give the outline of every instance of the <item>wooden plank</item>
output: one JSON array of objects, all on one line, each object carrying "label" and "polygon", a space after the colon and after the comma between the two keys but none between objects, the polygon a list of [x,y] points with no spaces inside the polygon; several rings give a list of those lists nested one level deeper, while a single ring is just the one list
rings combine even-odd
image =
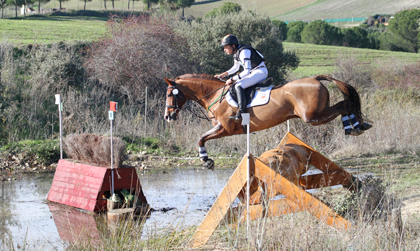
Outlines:
[{"label": "wooden plank", "polygon": [[54,191],[69,195],[74,196],[80,197],[88,199],[92,199],[96,200],[99,190],[93,188],[81,186],[80,184],[75,184],[63,182],[55,180],[54,180],[50,191]]},{"label": "wooden plank", "polygon": [[74,196],[53,191],[50,190],[48,197],[48,200],[54,202],[63,204],[83,209],[90,211],[94,211],[97,201],[93,199],[88,199],[80,197]]},{"label": "wooden plank", "polygon": [[[189,244],[190,248],[196,248],[206,244],[209,239],[227,212],[230,206],[236,198],[243,187],[247,181],[247,156],[245,155],[239,165],[214,203],[193,236]],[[255,169],[254,160],[253,156],[250,154],[250,170]]]},{"label": "wooden plank", "polygon": [[326,205],[296,185],[283,177],[264,164],[264,163],[257,159],[255,159],[255,169],[256,167],[255,175],[266,184],[285,196],[291,200],[299,206],[301,210],[308,211],[322,221],[333,227],[340,229],[346,229],[351,226],[350,222],[349,222],[336,213],[330,208]]},{"label": "wooden plank", "polygon": [[57,168],[57,170],[63,170],[69,173],[72,173],[90,177],[95,177],[99,178],[103,177],[108,168],[109,167],[102,167],[89,165],[66,160],[60,159]]},{"label": "wooden plank", "polygon": [[[250,221],[260,219],[264,217],[271,217],[300,212],[301,208],[297,204],[290,200],[286,198],[282,199],[270,200],[268,204],[268,208],[264,208],[263,204],[250,205],[249,209]],[[238,215],[240,222],[246,221],[247,211],[245,205],[242,205],[234,208],[231,208],[229,213],[226,218],[226,221],[230,223],[236,221]]]}]

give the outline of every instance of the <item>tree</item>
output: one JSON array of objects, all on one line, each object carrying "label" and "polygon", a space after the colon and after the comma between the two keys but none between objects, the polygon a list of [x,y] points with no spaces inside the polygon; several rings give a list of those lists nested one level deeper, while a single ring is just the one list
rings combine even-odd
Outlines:
[{"label": "tree", "polygon": [[[405,10],[397,14],[389,20],[388,31],[392,33],[399,38],[399,41],[406,41],[402,48],[405,51],[418,53],[420,45],[420,36],[419,25],[418,21],[420,18],[420,9],[413,9],[411,10]],[[399,44],[395,44],[396,47]]]},{"label": "tree", "polygon": [[342,43],[342,39],[341,30],[335,26],[329,25],[326,21],[322,20],[316,20],[309,23],[303,30],[301,36],[302,42],[307,43],[325,45],[339,45]]},{"label": "tree", "polygon": [[161,5],[167,7],[171,10],[177,10],[180,8],[182,8],[182,17],[184,17],[184,8],[187,7],[187,8],[192,6],[191,5],[196,1],[194,0],[160,0]]},{"label": "tree", "polygon": [[301,34],[307,23],[302,21],[294,21],[296,22],[292,22],[288,23],[287,28],[287,41],[290,42],[298,42],[298,43],[302,42],[301,38]]},{"label": "tree", "polygon": [[2,11],[1,16],[2,20],[4,17],[4,9],[7,5],[6,0],[0,0],[0,6]]},{"label": "tree", "polygon": [[38,0],[38,13],[40,13],[41,4],[47,3],[51,1],[49,0]]},{"label": "tree", "polygon": [[367,31],[361,28],[357,27],[354,27],[350,28],[343,28],[341,31],[343,36],[343,40],[342,44],[345,46],[351,47],[362,48],[369,48],[369,39],[366,37],[368,36]]},{"label": "tree", "polygon": [[33,4],[32,0],[6,0],[6,4],[9,5],[14,5],[15,7],[15,17],[19,16],[18,15],[18,8],[23,5]]},{"label": "tree", "polygon": [[287,38],[287,30],[288,32],[287,24],[286,22],[278,20],[274,20],[272,21],[274,25],[278,27],[281,33],[282,37],[282,41],[285,41]]},{"label": "tree", "polygon": [[[62,9],[62,2],[65,2],[70,0],[58,0],[59,2],[59,6],[60,4],[59,8]],[[105,0],[104,1],[105,3]],[[105,7],[105,9],[106,9],[106,8]]]},{"label": "tree", "polygon": [[180,16],[184,17],[184,8],[188,8],[192,6],[192,4],[196,1],[194,0],[178,0],[177,2],[177,6],[182,9],[182,15]]},{"label": "tree", "polygon": [[84,10],[86,10],[86,3],[88,2],[92,2],[92,0],[79,0],[84,2]]},{"label": "tree", "polygon": [[207,18],[210,17],[215,17],[219,15],[223,15],[231,13],[236,13],[241,11],[242,9],[241,5],[240,5],[236,3],[227,2],[217,8],[215,8],[204,16]]},{"label": "tree", "polygon": [[[146,6],[147,4],[147,9],[149,10],[151,6],[151,4],[156,4],[160,1],[158,0],[142,0],[142,1]],[[134,9],[134,6],[133,7]]]}]

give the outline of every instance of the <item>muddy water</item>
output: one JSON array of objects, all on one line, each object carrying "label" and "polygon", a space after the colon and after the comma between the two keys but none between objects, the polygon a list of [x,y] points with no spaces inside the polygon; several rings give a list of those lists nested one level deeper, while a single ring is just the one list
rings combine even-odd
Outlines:
[{"label": "muddy water", "polygon": [[[61,250],[66,247],[77,229],[93,228],[88,230],[92,235],[99,234],[96,227],[97,217],[53,203],[47,203],[46,199],[53,180],[53,175],[27,177],[16,181],[0,183],[0,250],[14,249],[7,245],[13,245],[15,250],[24,248],[40,250]],[[159,232],[160,229],[174,226],[187,226],[193,224],[199,224],[234,171],[233,169],[212,171],[206,170],[194,170],[190,169],[170,171],[166,173],[140,175],[140,180],[146,197],[152,208],[156,210],[152,212],[151,217],[147,219],[143,231],[143,236],[147,238]]]}]

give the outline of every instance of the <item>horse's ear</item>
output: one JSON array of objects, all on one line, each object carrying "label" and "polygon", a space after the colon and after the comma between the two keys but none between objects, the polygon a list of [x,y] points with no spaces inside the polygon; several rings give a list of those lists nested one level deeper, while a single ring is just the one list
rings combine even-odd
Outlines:
[{"label": "horse's ear", "polygon": [[169,84],[169,85],[173,85],[174,84],[170,79],[164,78],[165,82]]}]

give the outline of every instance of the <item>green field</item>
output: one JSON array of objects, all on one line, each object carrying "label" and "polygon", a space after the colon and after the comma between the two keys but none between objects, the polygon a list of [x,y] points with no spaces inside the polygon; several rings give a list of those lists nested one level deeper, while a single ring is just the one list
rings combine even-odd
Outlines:
[{"label": "green field", "polygon": [[[1,39],[7,41],[19,44],[27,44],[31,43],[44,44],[50,44],[62,41],[91,41],[99,38],[105,35],[107,18],[88,16],[49,16],[41,17],[28,17],[24,19],[0,19],[0,29]],[[394,58],[409,62],[416,62],[420,61],[420,54],[354,48],[296,43],[283,42],[285,50],[293,51],[300,57],[300,64],[298,68],[292,72],[294,76],[298,78],[320,74],[328,74],[334,71],[336,60],[339,56],[349,57],[350,56],[366,64],[375,64],[379,60]]]},{"label": "green field", "polygon": [[105,19],[91,17],[69,16],[50,16],[38,18],[32,17],[22,19],[0,19],[0,39],[16,43],[27,44],[31,43],[44,44],[48,44],[63,41],[91,41],[103,36],[106,30],[106,24]]},{"label": "green field", "polygon": [[277,19],[286,21],[299,20],[313,20],[335,18],[367,17],[377,14],[393,14],[405,9],[418,8],[420,5],[419,1],[405,0],[401,0],[397,1],[393,0],[373,0],[369,1],[361,0],[355,0],[351,1],[345,0],[317,0],[312,3],[302,7],[275,15],[271,15],[271,19]]},{"label": "green field", "polygon": [[300,60],[299,66],[292,74],[299,78],[321,74],[327,74],[333,72],[337,58],[341,56],[344,57],[352,57],[357,60],[366,65],[375,64],[382,60],[391,59],[405,61],[409,63],[420,62],[420,54],[401,52],[385,51],[381,50],[365,49],[347,47],[331,46],[308,44],[283,42],[285,50],[294,51],[298,56]]},{"label": "green field", "polygon": [[[418,1],[406,0],[395,1],[393,0],[372,0],[367,4],[365,0],[355,0],[351,1],[343,0],[280,0],[196,0],[195,4],[190,8],[185,8],[185,15],[203,18],[207,13],[227,2],[233,2],[241,5],[243,10],[250,10],[265,14],[271,18],[287,21],[298,20],[313,20],[325,18],[340,18],[365,17],[377,14],[392,14],[404,9],[416,8],[420,5]],[[62,8],[69,10],[83,10],[84,6],[84,1],[76,0],[70,0],[66,2],[62,2]],[[118,0],[114,1],[114,10],[120,10],[133,11],[133,1],[130,1],[130,9],[128,9],[128,0]],[[103,0],[93,0],[86,3],[86,10],[105,10],[104,4]],[[41,6],[42,9],[55,8],[59,8],[59,1],[53,0]],[[142,1],[135,0],[134,3],[134,11],[145,11],[145,6]],[[4,12],[6,17],[12,17],[16,14],[14,8],[8,7]],[[107,10],[113,10],[111,1],[107,0]],[[152,8],[159,10],[160,6],[156,5]],[[181,11],[178,10],[177,14],[180,15]],[[38,10],[36,4],[34,9]]]}]

